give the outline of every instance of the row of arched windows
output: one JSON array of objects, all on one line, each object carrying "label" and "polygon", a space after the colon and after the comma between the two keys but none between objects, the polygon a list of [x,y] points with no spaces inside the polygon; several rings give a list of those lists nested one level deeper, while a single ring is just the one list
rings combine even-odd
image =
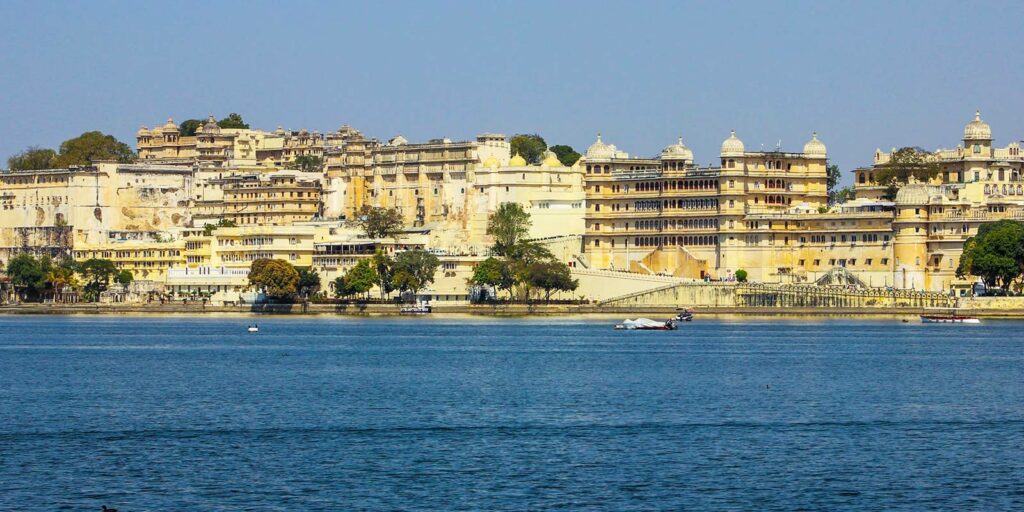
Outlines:
[{"label": "row of arched windows", "polygon": [[718,190],[718,180],[674,180],[672,181],[660,181],[640,182],[636,183],[634,190],[638,192],[644,192],[670,190]]},{"label": "row of arched windows", "polygon": [[638,211],[659,211],[663,209],[716,209],[719,204],[718,199],[708,198],[702,198],[698,199],[679,199],[659,201],[660,200],[642,201],[634,201],[634,209]]},{"label": "row of arched windows", "polygon": [[1003,195],[1024,195],[1024,186],[1018,184],[1017,186],[1003,184],[1000,189],[1000,185],[984,185],[984,193],[987,195],[993,195],[1001,193]]},{"label": "row of arched windows", "polygon": [[[764,201],[768,204],[773,204],[786,205],[791,204],[791,198],[785,198],[782,196],[767,196]],[[755,196],[755,203],[757,203],[757,199]]]},{"label": "row of arched windows", "polygon": [[718,237],[713,235],[703,235],[701,236],[674,236],[652,237],[635,237],[634,242],[635,246],[667,246],[671,245],[688,246],[706,246],[717,245]]},{"label": "row of arched windows", "polygon": [[637,230],[679,229],[713,229],[718,227],[718,219],[712,218],[696,218],[692,219],[655,219],[634,221],[633,228]]},{"label": "row of arched windows", "polygon": [[770,189],[785,189],[786,185],[785,181],[780,179],[769,179],[764,181],[764,187]]}]

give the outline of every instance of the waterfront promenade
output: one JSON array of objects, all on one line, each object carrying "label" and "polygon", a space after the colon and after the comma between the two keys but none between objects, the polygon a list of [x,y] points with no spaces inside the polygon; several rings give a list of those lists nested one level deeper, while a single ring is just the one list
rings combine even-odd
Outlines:
[{"label": "waterfront promenade", "polygon": [[[873,307],[799,307],[761,306],[695,306],[681,303],[677,306],[665,305],[607,305],[593,304],[571,305],[558,304],[470,305],[439,305],[433,307],[433,316],[455,315],[504,316],[564,316],[568,315],[655,316],[673,314],[678,307],[689,307],[699,314],[759,316],[809,316],[832,317],[859,316],[913,316],[935,312],[935,308],[914,306],[895,308]],[[146,314],[161,315],[202,315],[229,314],[252,315],[315,315],[382,316],[400,315],[400,306],[395,304],[278,304],[223,306],[204,305],[198,302],[184,304],[29,304],[0,306],[0,315],[74,315],[85,314],[118,315]],[[976,298],[960,300],[958,306],[944,311],[990,318],[1024,318],[1024,298]]]}]

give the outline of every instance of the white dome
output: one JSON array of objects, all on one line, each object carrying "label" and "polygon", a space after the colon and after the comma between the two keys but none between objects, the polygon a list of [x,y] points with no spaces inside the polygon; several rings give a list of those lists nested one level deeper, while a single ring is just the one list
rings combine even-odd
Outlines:
[{"label": "white dome", "polygon": [[825,158],[827,154],[826,147],[822,142],[817,139],[816,132],[812,132],[812,139],[805,144],[803,152],[806,157]]},{"label": "white dome", "polygon": [[992,134],[990,126],[980,119],[980,111],[976,111],[975,119],[967,124],[964,129],[964,141],[975,140],[992,140]]},{"label": "white dome", "polygon": [[895,203],[901,205],[928,205],[930,196],[941,194],[941,187],[933,186],[921,183],[910,183],[899,188],[895,198]]},{"label": "white dome", "polygon": [[562,167],[562,164],[555,153],[549,149],[545,150],[541,164],[542,167]]},{"label": "white dome", "polygon": [[617,149],[614,146],[603,143],[600,133],[598,132],[596,142],[591,145],[587,150],[585,155],[588,160],[597,159],[610,159],[614,157]]},{"label": "white dome", "polygon": [[731,136],[723,142],[721,148],[721,156],[743,156],[745,149],[743,142],[735,136],[735,130],[731,130]]},{"label": "white dome", "polygon": [[679,137],[677,143],[666,147],[661,153],[661,160],[682,160],[693,161],[693,153],[688,147],[684,145],[681,137]]},{"label": "white dome", "polygon": [[397,135],[397,136],[388,141],[388,146],[397,146],[404,145],[408,144],[408,140],[401,135]]}]

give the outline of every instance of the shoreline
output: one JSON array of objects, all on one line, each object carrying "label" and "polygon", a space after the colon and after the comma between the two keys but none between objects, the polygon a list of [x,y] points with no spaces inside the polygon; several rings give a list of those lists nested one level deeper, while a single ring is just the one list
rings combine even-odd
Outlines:
[{"label": "shoreline", "polygon": [[[190,316],[216,314],[248,316],[310,316],[415,317],[421,315],[401,314],[396,304],[307,304],[281,304],[234,306],[216,306],[197,304],[147,304],[24,304],[0,306],[0,315],[181,315]],[[426,316],[542,317],[590,315],[594,316],[623,317],[647,316],[658,317],[675,313],[676,307],[659,306],[615,307],[592,305],[539,305],[448,305],[434,306],[433,312]],[[915,307],[901,308],[882,308],[874,307],[852,308],[692,307],[696,315],[719,315],[761,317],[784,317],[788,316],[811,317],[902,317],[934,313],[938,310]],[[941,311],[986,318],[1024,318],[1024,309],[1004,309],[960,308]]]}]

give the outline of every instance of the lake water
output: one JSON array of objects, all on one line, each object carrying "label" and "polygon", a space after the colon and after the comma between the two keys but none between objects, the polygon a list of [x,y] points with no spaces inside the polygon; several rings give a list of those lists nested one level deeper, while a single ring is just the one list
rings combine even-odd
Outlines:
[{"label": "lake water", "polygon": [[258,334],[246,334],[247,317],[0,317],[0,510],[99,510],[102,504],[125,511],[216,510],[923,510],[1020,510],[1024,500],[1024,322],[986,320],[982,325],[924,325],[896,320],[736,319],[699,318],[674,332],[616,332],[611,319],[339,318],[260,317]]}]

